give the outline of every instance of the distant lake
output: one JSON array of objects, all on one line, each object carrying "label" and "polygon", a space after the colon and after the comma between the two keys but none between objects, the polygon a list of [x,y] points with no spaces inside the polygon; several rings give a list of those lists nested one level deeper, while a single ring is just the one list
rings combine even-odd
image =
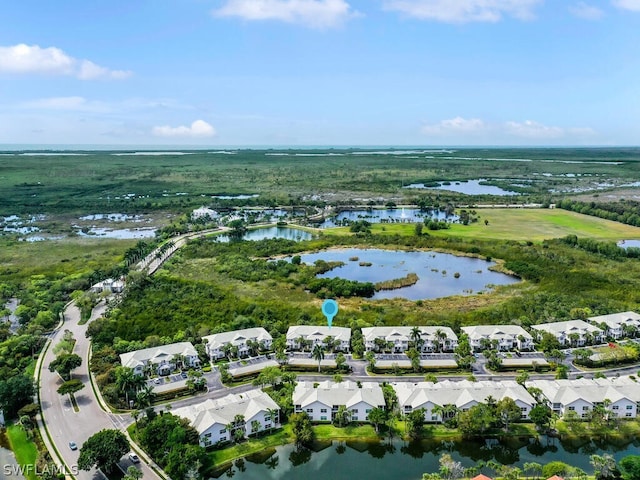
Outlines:
[{"label": "distant lake", "polygon": [[[455,295],[468,295],[490,290],[490,285],[506,285],[520,282],[517,278],[489,270],[495,263],[476,258],[464,257],[429,251],[400,251],[376,249],[347,248],[349,249],[334,249],[301,255],[302,262],[312,264],[317,260],[340,261],[346,264],[318,276],[322,278],[340,278],[372,283],[404,277],[409,273],[416,273],[420,279],[414,285],[393,290],[378,291],[372,298],[381,299],[400,297],[412,300],[440,298]],[[360,262],[370,262],[372,266],[360,266]],[[460,274],[458,279],[453,276],[456,272]],[[349,260],[357,256],[357,261]]]},{"label": "distant lake", "polygon": [[[538,440],[525,437],[458,441],[428,440],[410,443],[395,438],[392,442],[340,441],[326,442],[316,446],[313,451],[305,450],[297,452],[292,444],[267,450],[258,455],[247,457],[242,463],[243,472],[236,466],[231,466],[220,472],[220,478],[232,477],[238,480],[297,480],[302,478],[306,480],[352,480],[356,479],[379,480],[416,480],[421,478],[423,473],[437,472],[439,468],[438,461],[442,454],[448,453],[465,467],[477,466],[479,461],[496,461],[501,464],[522,467],[527,462],[536,462],[542,464],[557,460],[582,469],[590,474],[594,471],[590,463],[590,455],[609,453],[618,461],[625,456],[640,453],[639,441],[631,439],[615,441],[582,439],[573,442],[543,437]],[[495,473],[486,467],[483,472],[490,475]]]},{"label": "distant lake", "polygon": [[[310,240],[313,238],[313,234],[306,231],[288,227],[279,227],[274,226],[270,227],[260,228],[248,230],[241,240],[257,241],[261,240],[278,238],[282,239],[299,241]],[[220,242],[229,242],[229,238],[228,235],[219,235],[215,238]]]},{"label": "distant lake", "polygon": [[624,249],[631,248],[640,248],[640,240],[625,240],[618,242],[617,246],[624,248]]},{"label": "distant lake", "polygon": [[502,189],[502,188],[496,186],[481,184],[482,182],[486,182],[486,179],[479,179],[460,182],[456,181],[450,182],[440,182],[439,186],[432,187],[421,184],[413,184],[403,187],[410,189],[423,189],[446,190],[469,195],[494,195],[498,196],[519,195],[519,193]]},{"label": "distant lake", "polygon": [[346,219],[352,221],[366,220],[371,223],[405,223],[423,222],[425,218],[443,221],[447,220],[453,222],[460,218],[456,215],[447,216],[444,212],[437,210],[424,211],[414,208],[395,208],[393,209],[374,209],[348,210],[342,211],[334,217],[328,218],[319,225],[320,228],[329,228],[341,225],[341,222]]}]

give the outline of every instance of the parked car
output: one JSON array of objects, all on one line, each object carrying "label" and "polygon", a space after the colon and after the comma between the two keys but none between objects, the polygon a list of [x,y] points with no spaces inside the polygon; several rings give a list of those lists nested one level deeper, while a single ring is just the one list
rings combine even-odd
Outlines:
[{"label": "parked car", "polygon": [[132,463],[139,463],[140,461],[139,457],[135,453],[131,452],[127,455]]},{"label": "parked car", "polygon": [[188,375],[188,373],[184,371],[182,373],[181,371],[181,376],[183,379],[187,379]]},{"label": "parked car", "polygon": [[154,381],[155,384],[159,384],[161,383],[161,379],[159,378],[155,378]]},{"label": "parked car", "polygon": [[70,441],[69,444],[69,448],[74,451],[78,448],[76,443],[74,441]]}]

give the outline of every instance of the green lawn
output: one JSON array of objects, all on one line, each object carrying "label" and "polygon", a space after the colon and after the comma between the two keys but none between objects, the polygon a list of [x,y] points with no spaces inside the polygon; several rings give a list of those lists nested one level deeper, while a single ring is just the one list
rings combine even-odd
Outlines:
[{"label": "green lawn", "polygon": [[[423,232],[433,236],[454,236],[466,238],[514,240],[529,240],[537,242],[547,239],[563,237],[570,234],[601,240],[615,241],[630,239],[640,239],[640,228],[560,209],[498,209],[476,209],[480,218],[478,222],[467,225],[454,224],[448,230],[430,231],[424,228]],[[378,234],[390,234],[413,235],[415,226],[411,224],[373,224],[372,232]],[[325,234],[348,234],[348,228],[341,227],[325,232]],[[487,219],[488,225],[484,224]]]},{"label": "green lawn", "polygon": [[[19,425],[12,425],[7,427],[7,435],[11,448],[14,453],[19,464],[23,466],[31,466],[32,468],[36,465],[38,454],[36,445],[28,439],[25,430]],[[34,470],[25,470],[28,479],[33,480],[37,480]]]}]

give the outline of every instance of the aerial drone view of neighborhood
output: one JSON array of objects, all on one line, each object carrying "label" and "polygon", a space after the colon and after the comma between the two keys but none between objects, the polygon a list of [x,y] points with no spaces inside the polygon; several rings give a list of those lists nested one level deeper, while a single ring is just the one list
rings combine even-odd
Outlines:
[{"label": "aerial drone view of neighborhood", "polygon": [[[640,5],[632,0],[555,4],[539,0],[442,2],[435,0],[236,0],[168,2],[164,5],[72,2],[74,9],[55,11],[40,0],[7,7],[7,28],[0,32],[0,315],[0,477],[10,479],[149,480],[231,478],[243,479],[556,480],[640,480],[640,164],[638,91],[627,79],[639,73],[629,40],[639,40]],[[537,61],[553,66],[543,79]]]}]

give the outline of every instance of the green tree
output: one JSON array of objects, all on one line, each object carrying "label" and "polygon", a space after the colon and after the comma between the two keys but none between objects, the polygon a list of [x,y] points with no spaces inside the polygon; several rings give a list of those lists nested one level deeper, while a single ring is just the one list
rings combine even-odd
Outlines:
[{"label": "green tree", "polygon": [[467,334],[461,334],[459,338],[458,344],[454,351],[454,356],[459,368],[464,369],[470,369],[475,361],[470,343]]},{"label": "green tree", "polygon": [[339,352],[336,356],[335,358],[336,366],[339,371],[341,371],[347,367],[346,362],[347,364],[347,360],[345,356],[342,352]]},{"label": "green tree", "polygon": [[373,372],[375,368],[376,362],[376,357],[374,352],[370,350],[366,352],[365,357],[368,363],[368,367],[370,372]]},{"label": "green tree", "polygon": [[640,480],[640,455],[628,455],[620,460],[619,465],[624,480]]},{"label": "green tree", "polygon": [[82,364],[82,360],[80,356],[76,354],[71,354],[63,353],[50,363],[49,368],[50,371],[54,371],[61,375],[63,379],[67,380],[71,380],[71,371],[78,367]]},{"label": "green tree", "polygon": [[563,462],[559,461],[553,461],[544,465],[542,469],[542,475],[545,479],[556,475],[564,477],[571,471],[571,467],[567,464]]},{"label": "green tree", "polygon": [[457,418],[459,431],[464,435],[469,436],[482,435],[494,424],[496,420],[491,408],[485,404],[480,403],[471,407],[470,409],[459,413]]},{"label": "green tree", "polygon": [[66,394],[72,395],[83,389],[85,386],[80,379],[73,379],[65,382],[58,388],[57,392],[61,395],[68,395]]},{"label": "green tree", "polygon": [[350,423],[351,417],[351,413],[345,405],[339,405],[336,413],[333,419],[334,424],[339,427],[346,427]]},{"label": "green tree", "polygon": [[312,353],[312,358],[314,358],[318,363],[318,372],[320,372],[321,368],[321,363],[325,356],[325,351],[323,345],[319,344],[315,344]]},{"label": "green tree", "polygon": [[13,418],[21,407],[33,402],[33,397],[35,394],[35,389],[32,378],[22,375],[18,375],[6,380],[0,381],[0,406],[8,418]]},{"label": "green tree", "polygon": [[522,413],[520,408],[512,398],[505,397],[498,401],[496,407],[496,411],[497,415],[501,422],[504,426],[505,431],[508,431],[509,425],[514,422],[520,419]]},{"label": "green tree", "polygon": [[523,469],[525,473],[529,476],[535,478],[533,479],[538,479],[540,476],[542,472],[542,466],[540,463],[534,462],[525,462],[523,466]]},{"label": "green tree", "polygon": [[138,480],[142,479],[143,475],[142,471],[137,468],[134,466],[129,466],[125,475],[122,480]]},{"label": "green tree", "polygon": [[410,438],[415,439],[420,438],[422,434],[424,421],[425,409],[423,408],[419,408],[405,415],[405,419],[407,432]]},{"label": "green tree", "polygon": [[118,430],[104,429],[93,435],[84,443],[80,449],[80,454],[78,460],[78,467],[83,470],[90,470],[93,466],[109,473],[121,458],[125,454],[131,449],[128,440],[122,432]]},{"label": "green tree", "polygon": [[464,473],[464,468],[460,462],[454,461],[449,453],[445,453],[440,456],[439,461],[439,469],[438,473],[443,480],[457,480],[463,477]]},{"label": "green tree", "polygon": [[368,414],[368,419],[374,426],[376,433],[379,433],[379,426],[384,423],[387,419],[387,412],[383,409],[378,407],[374,407]]},{"label": "green tree", "polygon": [[614,478],[617,470],[616,462],[612,455],[606,453],[602,455],[594,455],[596,454],[590,456],[590,462],[594,469],[594,474],[597,480],[604,480]]},{"label": "green tree", "polygon": [[309,417],[305,412],[300,413],[295,413],[289,416],[289,421],[292,426],[292,431],[296,447],[306,446],[311,444],[314,438],[314,434]]},{"label": "green tree", "polygon": [[552,411],[547,405],[543,404],[535,404],[529,413],[529,417],[531,421],[535,424],[538,429],[542,430],[546,430],[549,426],[551,421],[552,415]]},{"label": "green tree", "polygon": [[561,365],[557,365],[555,378],[558,379],[567,379],[568,377],[568,373],[569,369],[567,365],[559,364]]}]

